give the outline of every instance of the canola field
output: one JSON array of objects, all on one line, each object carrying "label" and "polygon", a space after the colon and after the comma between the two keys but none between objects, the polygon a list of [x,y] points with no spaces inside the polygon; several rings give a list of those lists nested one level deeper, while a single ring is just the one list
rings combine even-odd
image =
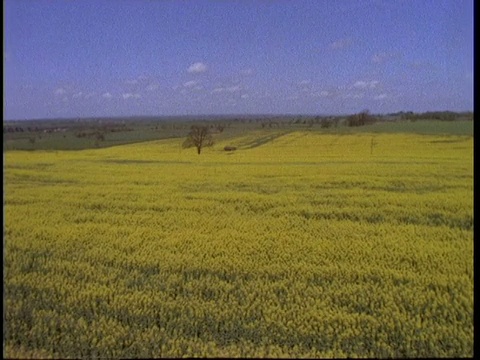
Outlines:
[{"label": "canola field", "polygon": [[[181,149],[182,139],[172,139],[100,149],[76,151],[7,151],[4,155],[4,356],[44,358],[260,357],[473,357],[473,136],[358,133],[341,135],[302,131],[272,134],[260,131],[221,142],[197,155],[195,149]],[[239,147],[235,152],[222,151],[225,144]]]}]

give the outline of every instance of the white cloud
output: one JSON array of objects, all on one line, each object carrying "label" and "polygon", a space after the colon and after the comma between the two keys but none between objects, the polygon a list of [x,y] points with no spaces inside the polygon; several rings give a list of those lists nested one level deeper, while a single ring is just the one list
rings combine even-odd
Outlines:
[{"label": "white cloud", "polygon": [[241,97],[242,99],[246,99],[249,98],[248,94],[242,94]]},{"label": "white cloud", "polygon": [[372,62],[377,63],[382,63],[386,61],[388,57],[389,56],[385,53],[384,52],[380,53],[377,53],[372,56]]},{"label": "white cloud", "polygon": [[233,92],[237,92],[242,90],[242,87],[238,85],[234,86],[228,87],[227,86],[226,91],[233,93]]},{"label": "white cloud", "polygon": [[154,91],[158,89],[159,87],[159,85],[157,84],[151,84],[146,87],[146,91]]},{"label": "white cloud", "polygon": [[95,96],[95,92],[91,92],[85,95],[85,99],[88,99],[94,96]]},{"label": "white cloud", "polygon": [[233,85],[235,86],[223,87],[217,87],[213,89],[211,93],[220,93],[225,92],[234,93],[243,90],[242,86],[238,85]]},{"label": "white cloud", "polygon": [[394,53],[380,52],[374,54],[371,59],[372,61],[373,62],[377,64],[381,64],[393,59],[398,58],[401,56],[399,53]]},{"label": "white cloud", "polygon": [[358,88],[366,88],[368,86],[367,82],[363,81],[358,81],[353,84],[353,87]]},{"label": "white cloud", "polygon": [[188,81],[183,84],[183,86],[187,88],[191,88],[197,85],[197,81]]},{"label": "white cloud", "polygon": [[59,88],[55,90],[54,93],[55,95],[60,96],[65,94],[66,92],[66,90],[62,88]]},{"label": "white cloud", "polygon": [[111,99],[113,97],[109,92],[105,92],[107,93],[102,94],[102,98],[103,97],[107,99]]},{"label": "white cloud", "polygon": [[359,99],[364,97],[364,94],[358,93],[348,93],[344,95],[343,98],[346,98]]},{"label": "white cloud", "polygon": [[130,85],[134,85],[138,83],[138,80],[136,79],[132,79],[134,80],[129,80],[125,81],[125,83]]},{"label": "white cloud", "polygon": [[243,88],[239,85],[233,85],[235,86],[223,87],[218,87],[214,88],[211,92],[212,94],[217,93],[229,92],[230,93],[235,93],[243,90]]},{"label": "white cloud", "polygon": [[356,81],[353,85],[352,87],[360,89],[371,88],[375,88],[379,83],[379,81],[375,80],[371,81]]},{"label": "white cloud", "polygon": [[309,80],[303,80],[299,82],[299,85],[307,85],[311,84],[311,81]]},{"label": "white cloud", "polygon": [[73,93],[72,98],[78,98],[82,96],[83,94],[83,92],[79,92],[74,94]]},{"label": "white cloud", "polygon": [[320,96],[325,97],[329,96],[331,94],[327,91],[321,91],[320,94]]},{"label": "white cloud", "polygon": [[207,67],[204,63],[198,62],[197,62],[188,67],[187,72],[192,73],[202,73],[207,71]]},{"label": "white cloud", "polygon": [[330,48],[333,49],[337,50],[345,48],[349,46],[352,42],[351,38],[344,38],[333,42],[333,43],[330,44]]},{"label": "white cloud", "polygon": [[433,70],[437,70],[437,68],[433,63],[422,61],[415,61],[409,64],[411,68],[418,70],[428,70],[432,71]]},{"label": "white cloud", "polygon": [[136,94],[132,93],[126,93],[122,94],[123,99],[134,98],[139,99],[137,98],[141,98],[141,96],[140,95],[135,93]]},{"label": "white cloud", "polygon": [[376,96],[375,95],[374,100],[381,100],[387,98],[387,95],[385,94],[381,94]]}]

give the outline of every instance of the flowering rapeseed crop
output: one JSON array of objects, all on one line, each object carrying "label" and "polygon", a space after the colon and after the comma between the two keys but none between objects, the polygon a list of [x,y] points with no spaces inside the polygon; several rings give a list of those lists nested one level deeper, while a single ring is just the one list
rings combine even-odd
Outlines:
[{"label": "flowering rapeseed crop", "polygon": [[233,153],[222,152],[223,142],[197,156],[192,150],[181,150],[181,140],[170,140],[75,152],[7,152],[5,164],[5,257],[4,261],[5,341],[6,357],[113,358],[203,356],[283,357],[416,357],[473,356],[473,137],[390,134],[325,135],[306,132],[291,133],[255,147],[261,132],[229,140],[239,149]]}]

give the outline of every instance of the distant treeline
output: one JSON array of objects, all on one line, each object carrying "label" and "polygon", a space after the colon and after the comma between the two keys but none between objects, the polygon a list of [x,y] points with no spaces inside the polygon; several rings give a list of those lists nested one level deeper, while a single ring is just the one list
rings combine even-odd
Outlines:
[{"label": "distant treeline", "polygon": [[247,124],[259,124],[263,128],[276,128],[291,125],[305,125],[310,127],[317,125],[323,128],[336,127],[340,124],[347,126],[362,126],[381,121],[395,121],[438,120],[445,121],[468,120],[472,121],[474,116],[472,112],[437,111],[420,113],[408,112],[401,112],[385,114],[371,114],[367,109],[357,114],[328,116],[329,115],[273,115],[225,116],[171,117],[156,117],[112,118],[29,120],[19,121],[4,121],[3,133],[39,132],[46,133],[63,132],[74,129],[78,131],[78,136],[82,136],[86,127],[103,128],[104,132],[125,131],[130,131],[139,124],[150,124],[154,130],[164,130],[168,128],[177,129],[188,129],[194,121],[207,123],[218,132],[222,132],[224,128],[236,123]]},{"label": "distant treeline", "polygon": [[415,113],[410,111],[411,112],[400,112],[392,114],[387,115],[401,117],[401,119],[406,120],[439,120],[444,121],[467,120],[473,120],[473,112],[463,112],[439,111],[419,113]]},{"label": "distant treeline", "polygon": [[3,133],[26,132],[42,132],[47,133],[60,132],[64,132],[68,129],[61,127],[42,127],[34,126],[36,127],[24,126],[5,126],[4,124],[3,129]]}]

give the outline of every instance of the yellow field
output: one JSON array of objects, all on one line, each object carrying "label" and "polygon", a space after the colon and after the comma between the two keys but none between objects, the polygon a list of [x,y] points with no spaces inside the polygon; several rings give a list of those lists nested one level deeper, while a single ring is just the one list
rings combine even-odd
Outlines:
[{"label": "yellow field", "polygon": [[[8,357],[114,358],[203,356],[208,357],[473,357],[473,137],[390,134],[329,135],[297,131],[265,142],[266,133],[257,132],[204,150],[199,157],[193,149],[181,149],[182,138],[94,150],[46,152],[7,152],[5,156],[5,256],[4,260],[5,350]],[[240,147],[234,154],[223,151],[225,144]]]}]

